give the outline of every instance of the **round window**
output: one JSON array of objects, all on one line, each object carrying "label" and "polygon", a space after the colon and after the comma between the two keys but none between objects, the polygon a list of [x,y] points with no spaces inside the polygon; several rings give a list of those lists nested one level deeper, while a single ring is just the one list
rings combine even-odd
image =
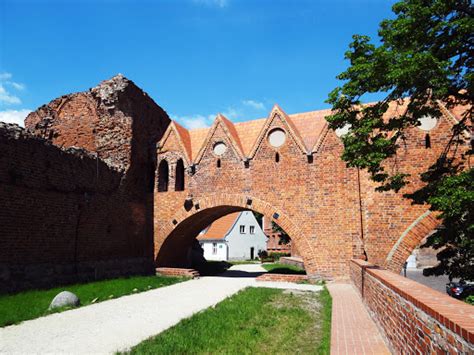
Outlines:
[{"label": "round window", "polygon": [[220,156],[224,154],[226,152],[227,148],[226,144],[222,142],[219,142],[214,145],[213,151],[215,155]]},{"label": "round window", "polygon": [[420,122],[420,125],[417,127],[424,131],[428,131],[432,129],[436,126],[437,122],[437,119],[429,115],[426,115],[422,117],[417,120]]},{"label": "round window", "polygon": [[281,146],[285,143],[286,139],[286,135],[285,131],[279,128],[278,128],[271,130],[268,136],[268,140],[270,145],[276,148]]}]

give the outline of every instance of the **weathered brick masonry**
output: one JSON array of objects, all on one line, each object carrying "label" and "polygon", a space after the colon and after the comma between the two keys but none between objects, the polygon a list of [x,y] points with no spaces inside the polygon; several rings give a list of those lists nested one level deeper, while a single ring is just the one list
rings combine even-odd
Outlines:
[{"label": "weathered brick masonry", "polygon": [[[416,128],[409,130],[401,142],[398,157],[386,165],[390,171],[397,168],[412,175],[410,186],[399,193],[375,191],[375,186],[365,173],[353,168],[347,168],[340,158],[343,148],[341,140],[328,126],[324,118],[328,114],[328,110],[289,115],[276,105],[266,119],[234,124],[219,114],[211,128],[188,131],[173,121],[159,144],[158,162],[169,166],[169,191],[155,193],[155,204],[161,208],[155,209],[155,248],[157,264],[167,266],[189,266],[189,249],[193,239],[204,227],[225,214],[245,209],[251,209],[271,217],[289,234],[299,251],[309,274],[332,278],[347,278],[349,274],[349,260],[365,253],[370,261],[398,272],[410,253],[439,223],[429,211],[427,206],[413,205],[402,195],[420,187],[419,174],[430,166],[447,146],[451,136],[451,129],[457,117],[440,103],[443,114],[429,132]],[[184,192],[174,190],[178,160],[183,160],[187,172]],[[269,141],[269,133],[276,129],[282,129],[287,138],[283,145],[275,148]],[[395,115],[406,109],[406,103],[391,103],[387,116]],[[221,155],[215,153],[214,146],[224,143],[228,149]],[[427,133],[431,144],[427,145]],[[467,148],[465,144],[457,152]]]},{"label": "weathered brick masonry", "polygon": [[[26,121],[28,132],[16,126],[3,124],[0,128],[0,291],[4,291],[127,274],[153,272],[153,190],[156,144],[169,122],[168,115],[128,79],[118,76],[86,92],[64,96],[30,114]],[[69,147],[84,147],[87,152]]]},{"label": "weathered brick masonry", "polygon": [[362,260],[353,260],[351,264],[351,279],[360,292],[366,306],[387,340],[393,352],[397,354],[474,354],[474,330],[473,307],[392,272],[384,270]]},{"label": "weathered brick masonry", "polygon": [[[450,112],[440,103],[442,114],[434,128],[429,131],[431,146],[426,145],[426,132],[414,127],[407,133],[396,160],[388,164],[389,169],[399,168],[414,174],[411,187],[398,193],[377,193],[365,173],[346,167],[340,157],[343,148],[341,140],[328,126],[324,118],[328,110],[289,115],[276,105],[266,119],[234,124],[219,114],[211,128],[189,131],[169,120],[168,115],[145,93],[120,74],[88,91],[57,98],[28,116],[25,127],[44,142],[22,132],[16,139],[9,128],[3,128],[0,137],[0,196],[3,207],[0,211],[0,257],[2,289],[12,289],[54,280],[94,277],[126,271],[130,263],[137,263],[142,271],[149,270],[151,265],[189,267],[192,244],[195,236],[210,223],[228,213],[251,209],[273,218],[291,237],[303,259],[308,274],[330,278],[349,278],[349,260],[365,253],[370,261],[396,271],[416,246],[438,223],[426,206],[413,206],[402,195],[420,186],[417,175],[432,163],[447,146],[458,112]],[[269,143],[269,133],[278,129],[287,139],[278,148]],[[62,149],[79,146],[90,152],[81,158]],[[402,111],[405,106],[391,103],[389,115]],[[217,143],[224,144],[226,149],[215,149]]]}]

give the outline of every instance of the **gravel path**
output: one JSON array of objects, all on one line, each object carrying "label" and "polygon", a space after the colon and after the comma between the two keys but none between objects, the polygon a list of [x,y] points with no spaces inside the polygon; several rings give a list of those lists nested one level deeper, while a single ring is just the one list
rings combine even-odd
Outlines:
[{"label": "gravel path", "polygon": [[249,286],[298,289],[303,290],[319,291],[322,287],[312,285],[277,282],[257,282],[253,276],[265,271],[258,263],[249,265],[237,265],[232,267],[226,277],[205,277],[141,293],[123,297],[72,310],[43,317],[0,329],[0,353],[11,354],[65,353],[70,354],[108,354],[128,349],[146,339],[163,331],[195,313],[214,305],[235,293]]}]

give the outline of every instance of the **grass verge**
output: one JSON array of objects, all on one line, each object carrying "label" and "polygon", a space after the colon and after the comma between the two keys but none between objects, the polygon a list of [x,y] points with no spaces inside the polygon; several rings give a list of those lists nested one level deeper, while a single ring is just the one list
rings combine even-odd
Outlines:
[{"label": "grass verge", "polygon": [[300,274],[305,275],[306,271],[296,266],[284,264],[276,263],[273,263],[269,264],[262,264],[262,267],[266,269],[268,273],[287,274]]},{"label": "grass verge", "polygon": [[40,317],[51,313],[60,312],[70,308],[61,308],[54,311],[48,311],[48,308],[53,298],[60,292],[66,290],[75,293],[79,298],[82,306],[135,293],[141,292],[169,285],[186,280],[185,278],[154,276],[135,276],[137,277],[122,278],[106,280],[81,284],[76,284],[44,290],[34,290],[8,295],[0,295],[0,327],[18,323],[23,321]]},{"label": "grass verge", "polygon": [[212,307],[184,320],[160,334],[145,341],[134,347],[129,353],[134,354],[286,354],[329,354],[330,340],[331,299],[326,289],[318,293],[295,291],[291,292],[273,289],[261,288],[248,288]]}]

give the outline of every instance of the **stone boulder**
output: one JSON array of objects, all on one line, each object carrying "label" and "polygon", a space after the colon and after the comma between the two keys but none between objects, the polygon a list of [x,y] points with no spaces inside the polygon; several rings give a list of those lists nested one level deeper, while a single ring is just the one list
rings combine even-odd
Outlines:
[{"label": "stone boulder", "polygon": [[73,293],[68,291],[62,291],[54,297],[49,307],[50,310],[56,308],[68,306],[72,307],[76,307],[80,305],[80,301],[78,297]]}]

